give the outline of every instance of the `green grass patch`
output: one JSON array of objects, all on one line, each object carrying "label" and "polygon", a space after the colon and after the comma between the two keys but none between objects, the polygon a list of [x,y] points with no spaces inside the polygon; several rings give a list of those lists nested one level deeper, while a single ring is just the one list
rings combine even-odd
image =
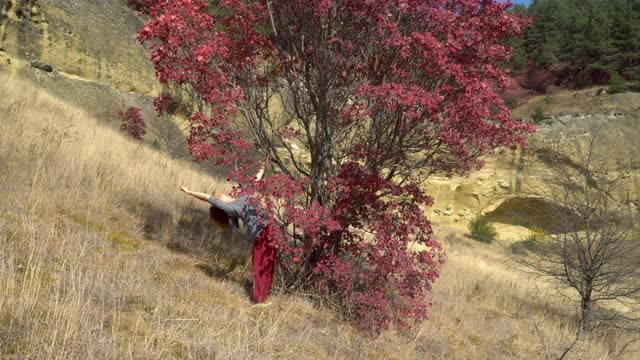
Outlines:
[{"label": "green grass patch", "polygon": [[25,348],[24,340],[23,337],[27,331],[12,315],[7,312],[0,312],[0,358],[4,358],[4,356],[10,357],[15,355]]},{"label": "green grass patch", "polygon": [[113,244],[119,249],[124,251],[131,252],[136,251],[142,248],[142,244],[140,240],[131,237],[121,232],[112,232],[107,234],[107,240]]},{"label": "green grass patch", "polygon": [[545,230],[537,227],[531,228],[527,237],[523,240],[516,242],[511,245],[511,249],[514,254],[524,255],[527,251],[541,253],[547,249],[550,245],[548,240],[548,236]]},{"label": "green grass patch", "polygon": [[121,337],[127,342],[133,342],[141,338],[147,337],[153,334],[151,327],[144,317],[144,313],[140,313],[136,311],[125,311],[123,312],[119,312],[111,318],[106,320],[104,324],[104,329],[114,335],[114,336]]},{"label": "green grass patch", "polygon": [[18,218],[8,213],[2,212],[0,212],[0,219],[5,220],[9,222],[18,222]]},{"label": "green grass patch", "polygon": [[491,243],[495,240],[497,236],[497,232],[494,226],[489,223],[485,216],[477,216],[471,220],[468,225],[468,229],[470,232],[472,238],[479,241],[487,243]]},{"label": "green grass patch", "polygon": [[75,214],[71,214],[70,217],[74,222],[86,228],[99,233],[106,233],[106,239],[117,248],[123,251],[130,252],[136,251],[144,247],[141,241],[121,231],[116,231],[114,232],[108,231],[106,226],[86,216]]},{"label": "green grass patch", "polygon": [[543,108],[539,106],[535,108],[534,112],[531,117],[531,122],[536,125],[545,124],[549,124],[550,120],[549,119],[545,113]]},{"label": "green grass patch", "polygon": [[106,230],[106,227],[102,224],[82,215],[73,213],[69,216],[72,221],[89,229],[95,230],[97,232],[102,232]]}]

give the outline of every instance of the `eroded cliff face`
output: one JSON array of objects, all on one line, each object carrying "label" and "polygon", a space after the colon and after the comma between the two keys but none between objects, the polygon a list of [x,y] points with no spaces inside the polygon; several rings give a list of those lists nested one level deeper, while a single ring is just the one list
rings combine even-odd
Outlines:
[{"label": "eroded cliff face", "polygon": [[432,178],[426,187],[436,200],[435,206],[426,212],[435,224],[466,228],[468,221],[477,214],[488,214],[490,221],[494,222],[502,240],[521,240],[532,226],[544,228],[551,211],[542,199],[550,192],[547,182],[554,176],[553,165],[549,160],[551,152],[557,153],[564,163],[575,167],[585,154],[590,129],[599,129],[598,137],[603,145],[596,154],[606,160],[607,171],[603,174],[593,174],[597,176],[613,177],[619,174],[624,178],[624,183],[616,197],[628,202],[633,207],[640,207],[640,94],[609,95],[609,102],[614,102],[624,98],[626,106],[623,111],[614,111],[606,113],[555,115],[551,124],[540,127],[525,149],[516,151],[507,151],[487,157],[485,168],[466,177],[442,178]]},{"label": "eroded cliff face", "polygon": [[0,60],[3,66],[16,69],[20,62],[42,61],[50,65],[59,73],[73,79],[96,82],[106,85],[118,91],[129,92],[152,96],[159,92],[160,87],[155,78],[153,67],[144,49],[137,41],[135,37],[143,22],[138,15],[126,6],[126,1],[104,0],[0,0]]}]

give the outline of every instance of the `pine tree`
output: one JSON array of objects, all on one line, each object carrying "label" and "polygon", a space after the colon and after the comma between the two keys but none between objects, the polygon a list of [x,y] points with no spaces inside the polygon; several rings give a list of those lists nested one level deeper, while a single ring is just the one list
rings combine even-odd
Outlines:
[{"label": "pine tree", "polygon": [[528,58],[532,60],[538,67],[548,68],[554,65],[561,64],[563,82],[574,85],[587,85],[591,83],[602,83],[615,71],[630,79],[640,79],[640,0],[535,0],[526,12],[535,18],[535,22],[525,33],[523,41],[514,43],[516,56],[512,63],[515,68]]},{"label": "pine tree", "polygon": [[623,78],[616,72],[611,76],[611,78],[609,81],[609,90],[608,90],[610,94],[614,94],[623,92],[625,89],[625,83]]}]

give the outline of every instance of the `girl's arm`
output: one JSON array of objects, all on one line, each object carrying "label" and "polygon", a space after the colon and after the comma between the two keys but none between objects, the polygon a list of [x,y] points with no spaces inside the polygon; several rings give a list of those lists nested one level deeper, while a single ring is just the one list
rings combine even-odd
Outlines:
[{"label": "girl's arm", "polygon": [[211,197],[211,195],[204,193],[192,191],[188,190],[185,186],[180,183],[180,189],[187,194],[196,198],[203,201],[208,202]]},{"label": "girl's arm", "polygon": [[263,165],[256,174],[255,177],[255,181],[260,181],[264,175],[265,169],[264,165]]},{"label": "girl's arm", "polygon": [[222,194],[218,198],[205,193],[197,192],[188,190],[185,186],[180,183],[180,189],[187,194],[196,198],[203,201],[207,202],[225,212],[228,216],[237,217],[241,216],[239,209],[235,206],[229,204],[236,199]]},{"label": "girl's arm", "polygon": [[265,172],[265,167],[270,161],[270,156],[267,156],[265,162],[260,168],[258,172],[256,173],[255,177],[255,181],[259,181],[262,179]]}]

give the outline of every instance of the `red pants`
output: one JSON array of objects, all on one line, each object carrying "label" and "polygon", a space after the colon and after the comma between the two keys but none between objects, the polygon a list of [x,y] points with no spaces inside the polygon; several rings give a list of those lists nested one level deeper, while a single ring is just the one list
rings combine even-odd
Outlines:
[{"label": "red pants", "polygon": [[276,249],[270,238],[271,230],[270,226],[267,226],[257,237],[254,242],[253,251],[253,264],[254,286],[254,291],[253,298],[254,302],[259,303],[263,302],[267,299],[272,283],[276,259]]}]

